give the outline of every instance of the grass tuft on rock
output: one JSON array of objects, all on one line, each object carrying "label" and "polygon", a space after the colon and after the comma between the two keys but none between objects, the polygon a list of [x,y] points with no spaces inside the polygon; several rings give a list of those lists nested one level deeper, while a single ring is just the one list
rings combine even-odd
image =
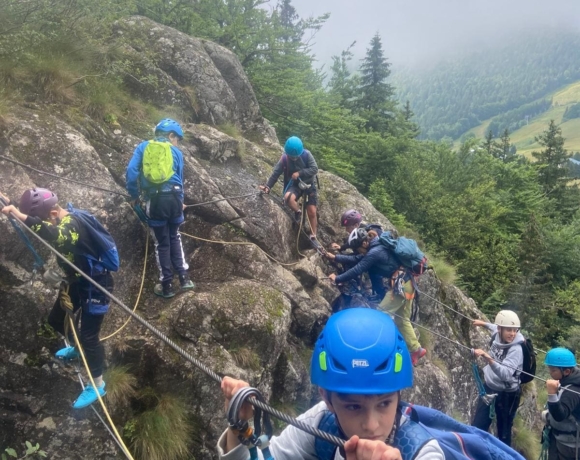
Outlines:
[{"label": "grass tuft on rock", "polygon": [[447,262],[442,258],[436,256],[428,255],[428,261],[429,267],[433,269],[435,273],[439,280],[446,284],[454,284],[457,278],[456,268]]},{"label": "grass tuft on rock", "polygon": [[534,460],[538,459],[540,455],[541,447],[538,433],[534,432],[530,428],[526,427],[522,418],[517,416],[514,422],[512,445],[513,448],[527,459],[530,460]]},{"label": "grass tuft on rock", "polygon": [[164,395],[158,398],[157,403],[153,408],[143,412],[127,423],[125,436],[129,438],[131,449],[139,460],[177,460],[190,458],[188,446],[192,430],[183,401],[171,395]]},{"label": "grass tuft on rock", "polygon": [[137,378],[129,371],[129,366],[114,366],[107,369],[104,374],[103,378],[107,386],[107,395],[106,399],[108,404],[113,408],[124,407],[128,405],[131,399],[133,399],[136,395]]}]

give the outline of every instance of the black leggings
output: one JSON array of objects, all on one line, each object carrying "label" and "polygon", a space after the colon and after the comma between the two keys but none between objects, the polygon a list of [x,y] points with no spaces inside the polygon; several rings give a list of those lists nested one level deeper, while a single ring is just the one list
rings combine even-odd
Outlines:
[{"label": "black leggings", "polygon": [[[103,372],[104,354],[104,348],[100,341],[99,336],[102,323],[105,315],[103,314],[90,314],[85,295],[87,291],[80,288],[80,282],[75,282],[70,285],[69,292],[73,305],[75,314],[81,308],[80,327],[80,335],[79,339],[89,366],[90,371],[93,378],[101,376]],[[60,294],[48,316],[48,323],[58,332],[64,336],[65,330],[64,325],[67,320],[65,310],[60,304]],[[68,337],[68,338],[74,345],[74,338]]]},{"label": "black leggings", "polygon": [[[486,385],[484,385],[485,389],[488,394],[497,393],[498,395],[495,399],[495,406],[497,429],[497,437],[508,446],[511,446],[512,432],[512,427],[519,405],[521,393],[521,388],[513,392],[498,392],[491,389]],[[490,411],[490,406],[486,405],[480,397],[472,425],[485,431],[489,430],[492,420],[489,415]]]}]

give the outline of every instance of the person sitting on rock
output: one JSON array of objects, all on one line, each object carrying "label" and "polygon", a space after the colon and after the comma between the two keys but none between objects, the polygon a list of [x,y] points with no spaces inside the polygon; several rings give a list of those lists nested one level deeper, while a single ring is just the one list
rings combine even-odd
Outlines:
[{"label": "person sitting on rock", "polygon": [[[422,348],[417,338],[412,325],[409,320],[412,312],[412,304],[415,292],[411,276],[407,270],[401,270],[399,261],[394,254],[379,242],[379,237],[376,231],[372,230],[368,232],[362,228],[357,228],[351,232],[348,242],[349,246],[354,250],[361,248],[365,250],[367,254],[347,255],[327,253],[326,257],[339,263],[348,265],[353,267],[339,275],[332,274],[328,277],[336,284],[341,284],[351,279],[355,279],[363,273],[368,272],[374,292],[380,300],[379,306],[382,310],[395,315],[395,321],[405,340],[410,351],[413,365],[417,364],[419,359],[426,355],[426,350]],[[384,279],[391,280],[395,276],[400,282],[393,283],[392,289],[386,290]],[[399,277],[399,272],[403,273]]]},{"label": "person sitting on rock", "polygon": [[350,247],[348,243],[348,237],[355,228],[363,228],[368,232],[372,230],[376,232],[380,236],[383,230],[380,224],[368,224],[364,222],[361,213],[354,209],[349,209],[342,214],[340,221],[341,227],[345,227],[347,234],[342,245],[335,243],[331,243],[330,249],[341,252],[347,251]]},{"label": "person sitting on rock", "polygon": [[310,228],[310,236],[312,241],[316,241],[317,227],[317,206],[318,196],[316,187],[314,182],[318,171],[318,166],[311,152],[304,148],[302,140],[295,136],[291,136],[286,142],[284,148],[284,153],[274,168],[270,177],[267,181],[266,185],[258,187],[267,194],[270,190],[274,186],[280,175],[284,174],[284,201],[294,213],[296,222],[300,222],[302,218],[301,210],[297,202],[303,195],[307,200],[306,207]]},{"label": "person sitting on rock", "polygon": [[[13,205],[4,206],[1,212],[9,216],[12,213],[97,283],[109,292],[113,292],[113,280],[110,271],[86,257],[85,253],[99,254],[95,243],[79,218],[58,205],[57,195],[47,189],[37,188],[25,191],[20,200],[20,210]],[[109,307],[109,298],[63,261],[58,259],[59,265],[66,275],[68,281],[63,284],[56,301],[48,317],[48,324],[61,334],[65,335],[65,321],[68,321],[66,312],[72,308],[71,315],[81,310],[80,325],[80,341],[92,376],[100,396],[106,395],[103,378],[104,348],[99,338],[101,326]],[[73,404],[73,408],[79,409],[89,406],[97,400],[97,395],[92,385],[88,385]],[[57,358],[67,360],[80,357],[76,347],[65,347],[56,353]],[[7,198],[0,194],[5,201],[10,202]]]},{"label": "person sitting on rock", "polygon": [[160,284],[155,285],[154,294],[166,298],[172,298],[176,293],[173,284],[172,266],[178,272],[181,289],[189,290],[195,287],[188,275],[188,265],[186,261],[178,227],[184,222],[183,155],[177,146],[183,135],[182,127],[174,120],[168,118],[160,121],[155,128],[155,140],[141,142],[136,148],[126,170],[126,187],[135,205],[137,205],[141,194],[146,202],[146,212],[150,229],[155,242],[156,259],[160,273]]},{"label": "person sitting on rock", "polygon": [[576,359],[574,353],[566,348],[553,348],[546,354],[545,363],[548,367],[551,378],[547,380],[546,385],[548,395],[547,410],[542,414],[548,428],[549,449],[548,454],[548,460],[574,460],[579,458],[580,444],[579,424],[580,420],[580,372],[576,366]]},{"label": "person sitting on rock", "polygon": [[[474,349],[474,355],[485,359],[487,363],[483,370],[484,374],[484,387],[488,395],[496,394],[494,403],[497,426],[497,437],[507,445],[511,446],[513,422],[518,408],[521,394],[521,387],[519,375],[523,368],[524,358],[522,347],[525,339],[519,331],[520,327],[520,321],[518,315],[510,310],[502,310],[496,316],[494,324],[489,323],[479,320],[474,320],[473,325],[477,327],[485,327],[493,333],[489,353],[479,349]],[[480,397],[472,425],[488,432],[491,422],[489,402]]]},{"label": "person sitting on rock", "polygon": [[[270,440],[270,452],[276,460],[312,459],[383,460],[401,460],[398,441],[411,422],[403,410],[400,391],[413,386],[413,372],[409,354],[391,318],[383,312],[365,308],[352,308],[332,315],[317,340],[311,361],[311,382],[319,387],[319,393],[322,401],[297,418],[304,423],[327,432],[337,432],[339,437],[348,440],[344,446],[344,452],[338,453],[338,448],[290,425]],[[228,428],[219,439],[217,449],[220,460],[245,460],[249,458],[248,449],[240,443],[236,433]],[[443,460],[445,456],[436,439],[425,439],[423,443],[415,446],[414,456],[404,457],[419,460]],[[226,406],[237,391],[248,386],[246,382],[225,377],[222,382],[222,388],[226,401]],[[239,416],[246,420],[252,418],[252,407],[246,402],[242,407]]]}]

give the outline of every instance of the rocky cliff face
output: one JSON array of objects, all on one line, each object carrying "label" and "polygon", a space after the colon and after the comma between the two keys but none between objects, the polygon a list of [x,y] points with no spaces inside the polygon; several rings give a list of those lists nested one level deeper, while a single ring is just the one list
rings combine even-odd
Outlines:
[{"label": "rocky cliff face", "polygon": [[[183,232],[207,240],[255,243],[251,245],[221,244],[183,237],[195,290],[166,301],[151,295],[157,270],[150,250],[145,286],[137,312],[217,372],[250,380],[277,406],[306,407],[315,395],[307,377],[311,345],[330,313],[329,303],[339,293],[323,278],[329,269],[305,241],[297,240],[290,219],[274,197],[252,196],[188,209]],[[134,70],[151,77],[149,87],[127,76],[127,84],[136,97],[161,106],[179,107],[184,112],[186,203],[191,204],[252,192],[254,184],[263,183],[282,152],[274,131],[261,114],[254,93],[235,55],[216,44],[192,38],[138,16],[117,24],[115,37],[131,61]],[[62,343],[43,328],[45,319],[57,293],[39,281],[28,283],[33,260],[6,219],[0,219],[0,292],[3,317],[0,328],[0,445],[16,445],[26,440],[35,440],[56,459],[108,459],[121,457],[111,439],[90,410],[74,413],[70,406],[80,389],[74,372],[50,358]],[[139,139],[133,126],[111,126],[40,104],[30,103],[13,108],[0,127],[0,154],[60,176],[124,192],[124,170]],[[106,344],[108,363],[130,365],[140,387],[147,386],[182,397],[197,428],[190,443],[196,458],[212,458],[214,442],[225,424],[219,387],[134,322]],[[34,185],[56,190],[61,200],[92,211],[108,228],[118,243],[123,266],[115,277],[117,295],[130,306],[138,294],[145,251],[145,231],[123,197],[40,174],[0,160],[0,182],[4,193],[17,199],[24,190]],[[416,403],[429,405],[465,420],[470,419],[478,393],[471,377],[470,357],[456,345],[419,330],[430,355],[416,369],[416,387],[405,396]],[[332,174],[321,172],[320,239],[325,245],[344,237],[337,224],[341,212],[350,206],[362,210],[369,220],[391,226],[353,186]],[[487,338],[461,318],[424,296],[420,303],[420,323],[467,346],[485,346]],[[421,290],[469,316],[482,317],[473,302],[453,286],[443,285],[431,271],[420,279]],[[103,336],[115,330],[126,318],[114,305],[105,321]],[[234,125],[241,135],[232,137],[219,129],[222,124]],[[121,426],[127,421],[127,412],[115,411],[115,420]],[[531,409],[535,402],[531,394],[524,403]],[[54,265],[55,259],[41,249],[42,255]],[[532,423],[532,412],[523,412]],[[264,250],[278,261],[265,257]],[[301,260],[298,249],[307,256]]]}]

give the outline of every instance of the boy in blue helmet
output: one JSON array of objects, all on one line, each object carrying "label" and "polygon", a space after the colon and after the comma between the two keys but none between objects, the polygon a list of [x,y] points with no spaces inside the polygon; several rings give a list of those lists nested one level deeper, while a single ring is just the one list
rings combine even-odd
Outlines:
[{"label": "boy in blue helmet", "polygon": [[[548,367],[551,379],[547,380],[546,385],[548,395],[547,410],[542,414],[548,428],[546,432],[549,442],[548,460],[577,460],[580,449],[578,426],[580,419],[580,372],[577,367],[575,355],[567,348],[553,348],[546,354],[545,363]],[[563,390],[568,389],[573,391]]]},{"label": "boy in blue helmet", "polygon": [[160,121],[155,128],[155,140],[141,142],[135,150],[126,172],[126,187],[135,205],[137,205],[141,194],[146,202],[146,212],[150,229],[155,242],[156,258],[160,273],[160,283],[155,286],[154,293],[165,298],[172,298],[176,293],[172,283],[173,279],[172,266],[178,272],[181,288],[186,290],[195,288],[187,273],[189,267],[185,260],[182,244],[178,228],[184,222],[183,207],[184,196],[183,189],[183,154],[176,146],[183,137],[182,127],[174,120],[168,118]]},{"label": "boy in blue helmet", "polygon": [[310,224],[311,238],[315,242],[317,230],[317,203],[318,197],[315,185],[315,179],[318,172],[317,164],[313,156],[310,151],[304,149],[302,140],[296,136],[292,136],[286,141],[284,149],[285,152],[275,166],[273,171],[265,186],[259,186],[265,193],[269,193],[270,189],[274,186],[280,175],[284,174],[284,201],[295,214],[295,219],[299,222],[302,218],[300,209],[297,202],[304,195],[307,199],[307,203],[306,207],[308,218]]},{"label": "boy in blue helmet", "polygon": [[[292,426],[288,426],[280,435],[271,439],[270,450],[275,460],[315,459],[328,460],[345,458],[349,460],[399,460],[403,458],[397,444],[397,431],[409,421],[400,404],[400,390],[413,386],[413,370],[410,357],[404,341],[391,318],[382,312],[364,308],[352,308],[332,315],[317,341],[311,363],[311,382],[318,386],[322,401],[300,416],[299,420],[347,439],[343,453],[331,445],[312,436]],[[248,460],[248,450],[239,442],[233,430],[229,429],[219,438],[218,452],[221,460]],[[436,439],[428,439],[418,448],[413,458],[420,460],[442,460],[446,457]],[[222,389],[227,400],[248,383],[226,377],[222,383]],[[247,405],[239,415],[249,419],[252,411]]]},{"label": "boy in blue helmet", "polygon": [[[297,418],[302,422],[345,440],[344,448],[340,449],[291,425],[270,440],[270,452],[276,460],[458,460],[524,460],[523,457],[489,434],[475,428],[464,425],[433,409],[401,402],[400,391],[413,386],[413,369],[406,345],[390,316],[382,312],[366,308],[352,308],[332,315],[317,340],[311,362],[311,382],[318,386],[322,401]],[[219,439],[217,447],[220,460],[246,460],[250,458],[249,450],[239,442],[236,432],[228,428]],[[222,381],[222,390],[226,399],[226,408],[233,396],[241,389],[249,385],[245,382],[226,377]],[[249,420],[252,416],[252,407],[245,403],[238,414],[240,419]],[[259,450],[259,459],[264,458]]]}]

